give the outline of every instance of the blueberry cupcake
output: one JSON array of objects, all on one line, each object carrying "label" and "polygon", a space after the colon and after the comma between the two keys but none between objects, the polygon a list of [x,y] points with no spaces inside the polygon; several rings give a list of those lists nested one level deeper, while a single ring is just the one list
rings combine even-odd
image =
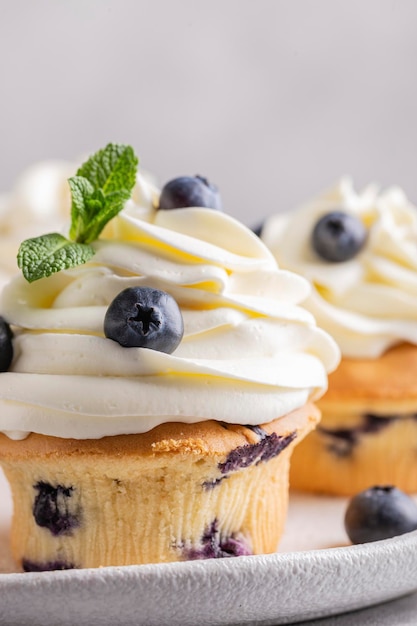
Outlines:
[{"label": "blueberry cupcake", "polygon": [[327,388],[327,372],[335,368],[340,354],[333,340],[316,326],[313,316],[298,305],[310,289],[306,280],[279,268],[265,245],[248,229],[221,211],[218,190],[203,177],[179,178],[160,192],[137,172],[137,161],[130,147],[111,144],[89,159],[69,181],[72,194],[71,226],[67,237],[54,233],[23,242],[18,258],[22,271],[3,291],[1,302],[0,462],[11,485],[14,503],[12,546],[17,563],[26,571],[135,564],[258,554],[276,551],[286,517],[290,457],[294,448],[319,420],[319,412],[313,403]]},{"label": "blueberry cupcake", "polygon": [[342,352],[342,363],[329,377],[329,389],[318,405],[322,412],[322,420],[316,431],[304,441],[292,459],[291,484],[296,489],[333,494],[352,495],[374,484],[393,484],[408,492],[417,492],[417,468],[414,443],[417,439],[417,386],[415,382],[417,365],[417,210],[397,187],[380,193],[375,186],[370,186],[360,193],[355,193],[350,179],[342,179],[335,187],[294,212],[270,217],[263,226],[261,236],[282,267],[295,271],[309,280],[313,290],[303,305],[315,316],[317,323],[334,337]]}]

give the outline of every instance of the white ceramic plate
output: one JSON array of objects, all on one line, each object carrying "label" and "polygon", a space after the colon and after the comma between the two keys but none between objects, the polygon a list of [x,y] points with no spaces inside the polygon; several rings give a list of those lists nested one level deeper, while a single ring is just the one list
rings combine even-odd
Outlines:
[{"label": "white ceramic plate", "polygon": [[8,488],[0,476],[0,572],[0,613],[0,624],[41,626],[116,626],[162,626],[212,626],[253,625],[262,626],[284,624],[345,612],[393,599],[417,589],[417,531],[397,538],[360,546],[347,546],[343,523],[346,499],[292,496],[286,532],[279,553],[271,555],[179,563],[23,574],[15,572],[8,548],[8,532],[11,510]]}]

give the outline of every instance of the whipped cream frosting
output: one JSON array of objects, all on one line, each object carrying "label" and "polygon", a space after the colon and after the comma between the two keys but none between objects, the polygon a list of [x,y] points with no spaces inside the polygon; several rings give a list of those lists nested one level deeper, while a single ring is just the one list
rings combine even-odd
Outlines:
[{"label": "whipped cream frosting", "polygon": [[[312,291],[303,304],[316,318],[317,324],[332,335],[340,347],[343,356],[353,358],[376,358],[385,352],[389,347],[402,342],[417,344],[417,208],[410,203],[401,189],[395,186],[381,193],[376,185],[369,186],[359,193],[355,192],[350,178],[343,178],[330,189],[312,201],[291,212],[273,216],[265,222],[261,236],[281,266],[296,272],[308,279],[312,286]],[[368,231],[366,244],[356,257],[346,262],[333,263],[320,259],[311,246],[311,234],[316,223],[321,216],[335,210],[340,210],[354,215],[362,221]]]},{"label": "whipped cream frosting", "polygon": [[[258,237],[232,217],[212,209],[194,208],[160,211],[154,208],[159,192],[147,179],[139,175],[136,187],[121,213],[107,225],[100,239],[94,243],[96,254],[88,263],[29,284],[19,275],[4,289],[0,309],[3,316],[13,325],[15,354],[10,370],[0,375],[0,430],[14,438],[24,437],[28,432],[71,438],[99,438],[103,436],[144,432],[166,421],[194,422],[210,419],[253,425],[271,421],[321,395],[327,388],[327,372],[335,368],[339,360],[339,351],[333,340],[317,326],[312,315],[297,304],[308,296],[308,281],[278,267],[272,255]],[[108,305],[119,292],[129,286],[149,286],[169,292],[180,306],[185,326],[183,341],[172,355],[144,348],[124,348],[103,335],[103,321]]]},{"label": "whipped cream frosting", "polygon": [[18,249],[21,242],[27,238],[43,234],[48,230],[61,230],[68,221],[71,203],[67,178],[74,174],[74,165],[65,161],[52,160],[40,162],[29,167],[18,179],[13,189],[10,193],[0,195],[0,289],[18,270],[16,259]]}]

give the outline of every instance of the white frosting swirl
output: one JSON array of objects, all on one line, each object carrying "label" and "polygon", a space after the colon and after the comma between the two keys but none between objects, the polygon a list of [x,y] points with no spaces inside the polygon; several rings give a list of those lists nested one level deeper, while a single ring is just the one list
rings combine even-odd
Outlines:
[{"label": "white frosting swirl", "polygon": [[[94,438],[110,435],[144,432],[163,422],[175,421],[194,422],[209,419],[245,424],[261,424],[285,414],[324,392],[327,386],[326,372],[335,368],[339,359],[339,352],[333,340],[315,325],[313,316],[297,304],[307,296],[309,288],[305,280],[287,271],[279,270],[273,257],[258,237],[234,219],[220,212],[201,208],[156,211],[153,207],[158,191],[141,176],[126,208],[106,227],[101,239],[95,243],[96,254],[89,263],[30,284],[19,275],[4,289],[1,310],[15,330],[15,355],[10,371],[0,375],[0,430],[16,438],[30,431],[61,437]],[[151,286],[168,292],[177,300],[183,316],[185,331],[181,345],[170,355],[145,348],[125,348],[103,336],[103,319],[109,303],[124,288],[138,285]]]},{"label": "white frosting swirl", "polygon": [[[282,215],[275,215],[267,220],[262,231],[262,238],[282,267],[295,271],[309,280],[313,288],[311,294],[303,304],[315,317],[318,324],[333,336],[340,347],[344,356],[358,358],[376,358],[390,347],[404,341],[417,344],[417,208],[410,204],[402,191],[394,187],[380,194],[376,186],[370,186],[361,193],[355,193],[350,179],[344,177],[332,188],[311,202],[292,212]],[[321,216],[336,209],[351,213],[360,219],[368,230],[368,238],[362,251],[353,259],[342,263],[332,263],[320,259],[311,246],[311,235],[315,224]]]}]

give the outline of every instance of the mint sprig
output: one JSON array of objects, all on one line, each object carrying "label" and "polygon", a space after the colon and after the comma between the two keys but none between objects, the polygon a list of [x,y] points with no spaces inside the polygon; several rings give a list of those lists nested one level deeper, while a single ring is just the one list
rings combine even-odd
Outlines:
[{"label": "mint sprig", "polygon": [[72,242],[63,236],[57,233],[52,233],[38,237],[26,240],[21,246],[18,255],[18,263],[26,279],[30,282],[49,276],[64,269],[82,264],[88,261],[94,254],[94,250],[91,246]]},{"label": "mint sprig", "polygon": [[107,223],[121,211],[125,203],[130,197],[136,178],[138,160],[131,146],[116,144],[108,144],[105,148],[94,154],[78,170],[75,176],[69,179],[69,183],[72,199],[69,239],[56,233],[51,233],[24,241],[19,248],[17,260],[24,277],[30,282],[49,276],[64,269],[68,269],[87,262],[96,252],[90,244],[97,239]]}]

